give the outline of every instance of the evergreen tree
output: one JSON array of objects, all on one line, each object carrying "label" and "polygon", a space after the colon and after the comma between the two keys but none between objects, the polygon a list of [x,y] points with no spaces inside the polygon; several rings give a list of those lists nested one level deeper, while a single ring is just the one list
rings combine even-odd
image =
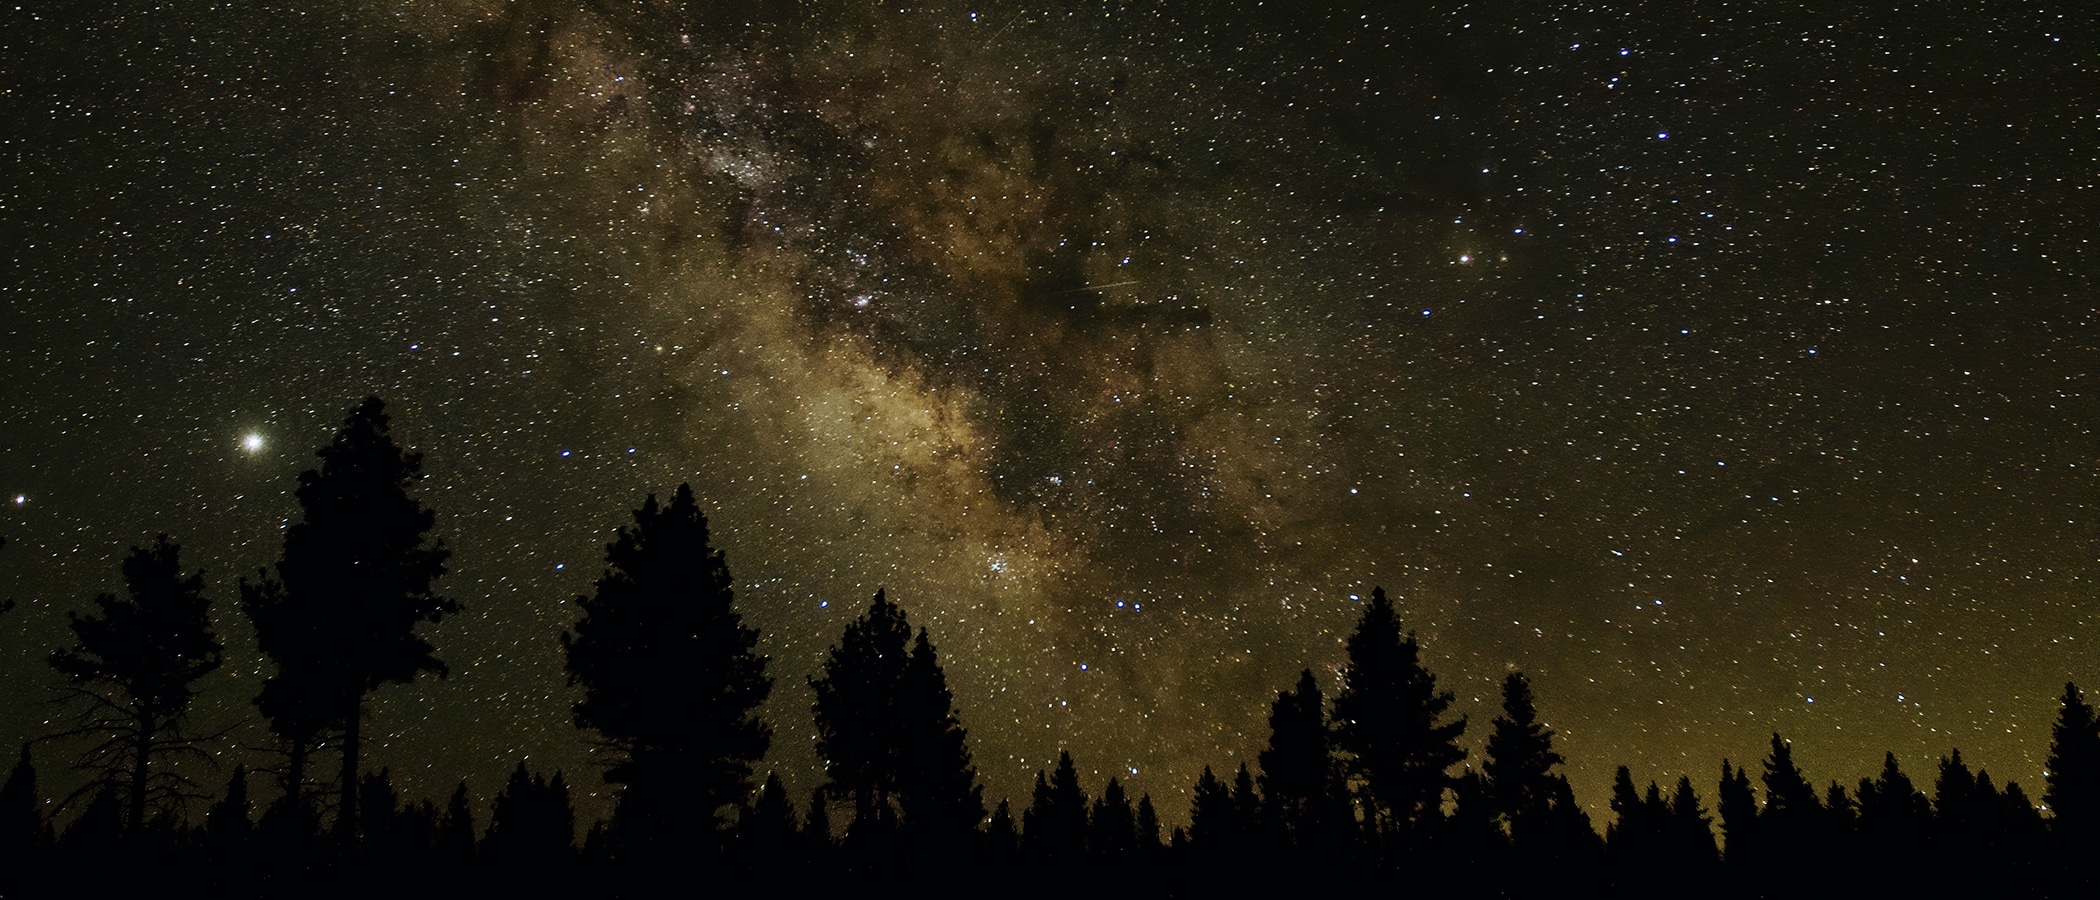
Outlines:
[{"label": "evergreen tree", "polygon": [[255,625],[259,646],[278,666],[259,701],[278,734],[310,741],[324,728],[341,728],[336,832],[346,846],[354,844],[359,832],[357,805],[363,698],[386,683],[407,683],[426,671],[443,677],[448,670],[415,629],[459,608],[433,592],[432,581],[444,573],[449,550],[427,538],[435,516],[408,492],[423,477],[420,453],[405,452],[394,442],[383,403],[371,396],[354,409],[328,445],[317,451],[322,466],[300,473],[297,494],[303,518],[289,527],[275,577],[244,591],[243,607]]},{"label": "evergreen tree", "polygon": [[953,843],[973,831],[984,815],[981,792],[962,729],[934,649],[922,628],[915,638],[902,611],[879,590],[867,613],[848,626],[827,657],[822,678],[812,679],[819,754],[825,759],[830,791],[854,800],[854,817],[847,836],[870,840],[901,822],[922,842]]},{"label": "evergreen tree", "polygon": [[0,891],[25,891],[32,875],[27,871],[39,861],[41,840],[45,827],[42,798],[38,790],[36,772],[31,758],[30,745],[25,741],[17,762],[0,788]]},{"label": "evergreen tree", "polygon": [[1718,861],[1718,851],[1711,825],[1712,820],[1704,808],[1688,776],[1681,776],[1670,799],[1668,832],[1665,841],[1665,854],[1684,868],[1697,869],[1709,867]]},{"label": "evergreen tree", "polygon": [[1259,836],[1262,817],[1262,802],[1247,764],[1242,762],[1237,770],[1232,787],[1233,806],[1238,823],[1238,829],[1244,840],[1252,841]]},{"label": "evergreen tree", "polygon": [[83,756],[81,765],[98,773],[98,780],[120,785],[126,801],[125,826],[135,832],[145,827],[149,796],[175,803],[186,780],[165,770],[156,771],[153,762],[175,752],[199,753],[180,728],[196,693],[195,682],[220,666],[222,644],[211,628],[201,574],[183,575],[178,547],[163,533],[146,548],[135,547],[122,565],[128,597],[105,593],[94,598],[100,615],[69,614],[69,625],[76,638],[75,647],[54,652],[49,664],[68,677],[77,697],[87,704],[79,732],[108,735]]},{"label": "evergreen tree", "polygon": [[738,830],[740,843],[750,858],[746,865],[762,870],[763,863],[784,861],[795,843],[798,827],[791,799],[777,773],[768,773],[755,802],[740,811]]},{"label": "evergreen tree", "polygon": [[214,853],[224,855],[233,853],[245,846],[252,830],[251,809],[247,786],[247,773],[244,765],[237,764],[221,796],[208,810],[205,823],[205,842]]},{"label": "evergreen tree", "polygon": [[985,816],[982,793],[967,743],[967,735],[953,706],[953,697],[925,628],[919,628],[900,683],[895,705],[900,719],[898,757],[900,764],[897,783],[902,826],[921,844],[955,844],[970,836]]},{"label": "evergreen tree", "polygon": [[2052,814],[2052,825],[2062,846],[2079,853],[2100,847],[2100,720],[2074,683],[2067,682],[2060,703],[2059,715],[2052,728],[2052,742],[2045,770],[2045,787],[2041,798]]},{"label": "evergreen tree", "polygon": [[1927,798],[1902,771],[1893,753],[1885,753],[1884,767],[1877,779],[1861,779],[1856,793],[1857,819],[1855,827],[1862,852],[1871,858],[1889,860],[1899,882],[1908,880],[1904,876],[1916,869],[1913,863],[1919,856],[1931,827],[1931,808]]},{"label": "evergreen tree", "polygon": [[1259,753],[1261,794],[1278,826],[1288,840],[1307,845],[1323,845],[1336,824],[1332,819],[1338,816],[1334,799],[1340,790],[1333,763],[1322,693],[1310,669],[1303,670],[1295,690],[1279,692],[1269,715],[1270,744]]},{"label": "evergreen tree", "polygon": [[281,583],[265,572],[257,572],[257,581],[239,580],[240,608],[253,625],[260,649],[275,662],[277,671],[265,680],[254,702],[277,738],[285,763],[277,772],[283,795],[264,816],[271,832],[280,836],[311,831],[315,816],[307,789],[310,757],[328,734],[340,729],[345,702],[319,662],[335,637],[327,634],[327,622],[311,608],[293,603]]},{"label": "evergreen tree", "polygon": [[1455,697],[1436,689],[1435,677],[1420,664],[1418,644],[1411,632],[1403,638],[1396,613],[1382,589],[1375,589],[1354,634],[1349,638],[1342,687],[1335,700],[1336,745],[1345,753],[1349,774],[1358,787],[1367,822],[1378,830],[1412,826],[1437,817],[1451,779],[1447,770],[1465,759],[1465,751],[1456,744],[1466,725],[1464,718],[1449,722],[1440,721]]},{"label": "evergreen tree", "polygon": [[567,860],[574,851],[574,813],[566,783],[558,771],[551,780],[529,771],[522,760],[493,801],[488,829],[482,845],[483,855],[508,871],[523,868],[546,871]]},{"label": "evergreen tree", "polygon": [[1031,805],[1023,817],[1022,843],[1032,854],[1058,859],[1072,859],[1085,849],[1088,826],[1088,803],[1069,752],[1061,751],[1057,767],[1048,778],[1039,770]]},{"label": "evergreen tree", "polygon": [[1771,752],[1764,764],[1765,807],[1759,817],[1761,834],[1781,859],[1799,860],[1811,855],[1822,846],[1824,838],[1824,811],[1814,787],[1797,768],[1791,757],[1790,745],[1775,732],[1772,737]]},{"label": "evergreen tree", "polygon": [[1724,759],[1718,789],[1718,810],[1725,839],[1725,860],[1732,866],[1752,864],[1762,850],[1760,839],[1757,801],[1748,779],[1747,770],[1736,770]]},{"label": "evergreen tree", "polygon": [[60,857],[77,873],[103,874],[95,866],[106,864],[109,859],[115,858],[125,832],[124,803],[115,782],[104,782],[94,793],[88,805],[60,835],[56,849]]},{"label": "evergreen tree", "polygon": [[1665,849],[1669,810],[1656,784],[1652,781],[1645,799],[1636,789],[1628,767],[1621,765],[1615,773],[1609,807],[1616,817],[1606,832],[1607,851],[1622,869],[1650,866],[1661,860]]},{"label": "evergreen tree", "polygon": [[1187,835],[1190,846],[1206,853],[1223,855],[1237,852],[1242,841],[1239,815],[1230,790],[1218,780],[1210,767],[1206,766],[1193,789],[1190,822]]},{"label": "evergreen tree", "polygon": [[1002,797],[993,813],[987,831],[987,843],[990,850],[997,855],[1010,855],[1019,848],[1019,834],[1012,816],[1010,802]]},{"label": "evergreen tree", "polygon": [[1490,783],[1498,817],[1506,824],[1513,839],[1521,846],[1528,841],[1531,832],[1541,827],[1549,811],[1555,767],[1565,761],[1552,747],[1553,730],[1538,722],[1529,682],[1520,671],[1507,674],[1502,689],[1502,714],[1492,722],[1482,771]]},{"label": "evergreen tree", "polygon": [[820,851],[831,850],[834,841],[831,820],[829,816],[825,789],[820,787],[812,791],[802,831],[806,843]]},{"label": "evergreen tree", "polygon": [[1103,794],[1095,801],[1089,821],[1089,846],[1098,854],[1128,854],[1137,848],[1137,823],[1134,811],[1119,778],[1111,776],[1104,787]]},{"label": "evergreen tree", "polygon": [[455,867],[463,867],[473,862],[476,848],[476,829],[468,786],[464,778],[451,796],[444,813],[438,824],[433,850],[442,863]]},{"label": "evergreen tree", "polygon": [[361,844],[365,855],[370,864],[382,866],[398,865],[402,850],[400,843],[401,808],[399,795],[391,783],[389,770],[383,766],[379,771],[365,773],[360,780],[358,799]]},{"label": "evergreen tree", "polygon": [[1136,831],[1137,849],[1144,854],[1162,849],[1161,828],[1155,807],[1150,798],[1148,792],[1140,796],[1136,810]]},{"label": "evergreen tree", "polygon": [[767,750],[772,732],[756,711],[772,690],[765,657],[755,652],[759,632],[744,625],[733,603],[732,580],[721,551],[712,547],[708,523],[687,484],[680,484],[668,506],[660,506],[652,493],[606,550],[606,567],[591,596],[577,597],[583,616],[561,639],[571,684],[582,685],[584,698],[573,706],[577,726],[597,731],[617,755],[605,781],[623,786],[616,809],[614,829],[629,846],[664,852],[692,840],[714,841],[723,823],[722,810],[750,795],[752,766]]}]

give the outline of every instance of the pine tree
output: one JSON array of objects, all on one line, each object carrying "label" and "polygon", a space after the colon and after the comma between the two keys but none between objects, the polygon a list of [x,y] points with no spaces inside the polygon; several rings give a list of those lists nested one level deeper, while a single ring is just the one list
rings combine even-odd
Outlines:
[{"label": "pine tree", "polygon": [[443,677],[448,671],[416,627],[458,610],[457,604],[434,593],[431,583],[444,573],[449,550],[426,537],[436,517],[408,492],[423,477],[420,453],[405,452],[394,442],[382,401],[371,396],[354,409],[328,445],[317,451],[322,466],[301,472],[297,496],[304,516],[287,530],[276,577],[244,590],[243,607],[255,625],[259,645],[278,667],[258,701],[278,734],[311,742],[325,727],[342,730],[336,834],[345,847],[354,845],[359,832],[357,804],[363,697],[387,683],[407,683],[426,671]]},{"label": "pine tree", "polygon": [[1136,828],[1137,850],[1142,853],[1149,853],[1162,849],[1161,828],[1156,809],[1147,792],[1139,797],[1136,812]]},{"label": "pine tree", "polygon": [[221,796],[208,810],[205,823],[205,841],[214,851],[222,854],[232,852],[245,845],[252,830],[251,809],[247,786],[247,773],[244,765],[237,764]]},{"label": "pine tree", "polygon": [[848,626],[827,657],[822,678],[812,679],[819,754],[825,759],[830,791],[854,800],[854,817],[848,828],[848,837],[871,841],[902,824],[924,843],[952,843],[973,830],[984,816],[982,795],[959,720],[935,652],[923,628],[915,637],[902,611],[879,590],[867,613]]},{"label": "pine tree", "polygon": [[1279,692],[1269,716],[1270,742],[1259,754],[1261,794],[1288,840],[1305,845],[1324,845],[1337,823],[1330,821],[1336,805],[1332,800],[1340,790],[1331,752],[1324,702],[1317,680],[1309,669],[1303,671],[1295,690]]},{"label": "pine tree", "polygon": [[780,866],[791,864],[801,857],[799,827],[794,807],[785,787],[777,773],[769,772],[754,801],[738,810],[737,841],[745,870],[755,873],[777,871]]},{"label": "pine tree", "polygon": [[819,787],[813,791],[808,805],[802,832],[805,842],[820,852],[831,849],[834,842],[831,820],[829,816],[825,788]]},{"label": "pine tree", "polygon": [[1437,691],[1435,677],[1421,666],[1417,641],[1411,633],[1403,638],[1396,613],[1382,589],[1375,589],[1354,634],[1349,638],[1342,687],[1335,700],[1336,744],[1346,755],[1349,774],[1359,786],[1367,821],[1379,829],[1411,827],[1437,816],[1451,779],[1448,770],[1465,759],[1465,751],[1456,744],[1466,725],[1464,718],[1449,722],[1440,721],[1454,699],[1452,693]]},{"label": "pine tree", "polygon": [[1901,770],[1893,752],[1885,753],[1884,767],[1877,779],[1861,779],[1856,793],[1858,814],[1856,828],[1862,851],[1871,858],[1891,860],[1891,872],[1907,873],[1913,870],[1911,863],[1921,852],[1931,825],[1931,811],[1928,799]]},{"label": "pine tree", "polygon": [[1802,859],[1820,847],[1824,838],[1824,810],[1814,788],[1792,761],[1790,745],[1775,732],[1772,737],[1771,752],[1764,764],[1765,806],[1759,817],[1761,835],[1783,859]]},{"label": "pine tree", "polygon": [[987,832],[986,842],[990,851],[996,855],[1004,856],[1013,854],[1019,847],[1019,834],[1012,815],[1010,803],[1006,798],[1002,798],[997,805],[991,817]]},{"label": "pine tree", "polygon": [[1732,866],[1749,866],[1762,853],[1758,805],[1748,779],[1747,770],[1735,770],[1724,758],[1718,788],[1718,810],[1725,839],[1725,861]]},{"label": "pine tree", "polygon": [[476,830],[469,789],[466,780],[461,780],[452,796],[439,823],[433,849],[441,864],[453,867],[465,867],[473,862],[476,849]]},{"label": "pine tree", "polygon": [[1190,845],[1201,852],[1223,856],[1237,852],[1242,842],[1239,814],[1229,789],[1217,779],[1211,768],[1206,766],[1193,789],[1190,822],[1187,834]]},{"label": "pine tree", "polygon": [[173,802],[188,781],[166,770],[155,771],[154,761],[180,751],[198,753],[181,728],[196,691],[195,682],[219,666],[222,644],[211,628],[201,574],[183,575],[177,546],[163,533],[146,548],[134,548],[122,566],[129,596],[122,598],[106,593],[94,598],[100,615],[68,614],[76,646],[53,653],[49,664],[68,677],[77,698],[86,704],[78,732],[108,735],[83,756],[81,766],[98,772],[100,781],[121,785],[126,802],[125,825],[135,833],[144,827],[150,796]]},{"label": "pine tree", "polygon": [[584,616],[561,639],[571,684],[582,685],[584,698],[573,707],[577,726],[597,731],[617,755],[604,779],[623,786],[616,809],[615,829],[632,847],[667,851],[690,840],[714,841],[723,825],[722,810],[750,795],[752,766],[769,747],[771,731],[756,712],[772,688],[765,657],[755,652],[759,632],[744,625],[734,606],[732,580],[721,551],[712,547],[708,524],[687,484],[680,484],[668,506],[660,507],[653,493],[607,548],[605,569],[590,596],[576,598]]},{"label": "pine tree", "polygon": [[39,860],[40,841],[45,825],[35,769],[32,761],[29,744],[24,742],[17,762],[0,788],[0,890],[21,891],[26,890],[27,870]]},{"label": "pine tree", "polygon": [[1718,851],[1711,825],[1711,818],[1703,807],[1689,776],[1681,776],[1671,797],[1669,812],[1669,832],[1666,842],[1666,854],[1684,867],[1698,869],[1709,867],[1718,861]]},{"label": "pine tree", "polygon": [[955,845],[969,837],[985,816],[981,786],[977,782],[966,733],[953,706],[953,696],[925,628],[919,629],[898,687],[896,706],[900,720],[898,756],[900,764],[897,782],[901,826],[921,846]]},{"label": "pine tree", "polygon": [[2052,814],[2051,824],[2063,847],[2082,853],[2100,845],[2100,720],[2075,684],[2066,682],[2059,715],[2053,726],[2051,746],[2045,769],[2045,784],[2042,799]]},{"label": "pine tree", "polygon": [[1137,848],[1137,823],[1134,811],[1119,778],[1111,776],[1104,787],[1102,795],[1095,801],[1090,817],[1088,842],[1094,853],[1114,855],[1128,854]]},{"label": "pine tree", "polygon": [[569,858],[574,851],[574,813],[566,783],[559,771],[550,779],[529,771],[522,760],[492,803],[489,826],[483,841],[483,855],[506,869],[514,870],[521,867],[542,871],[554,868]]},{"label": "pine tree", "polygon": [[1055,859],[1073,859],[1085,849],[1088,826],[1088,800],[1079,783],[1075,766],[1069,752],[1061,752],[1057,766],[1048,778],[1039,770],[1031,805],[1024,813],[1022,838],[1024,847],[1034,854]]},{"label": "pine tree", "polygon": [[1502,714],[1491,723],[1492,730],[1486,744],[1483,772],[1490,783],[1497,811],[1516,843],[1522,847],[1548,814],[1555,767],[1563,763],[1563,757],[1552,749],[1553,730],[1538,722],[1529,682],[1520,671],[1507,674],[1503,686]]}]

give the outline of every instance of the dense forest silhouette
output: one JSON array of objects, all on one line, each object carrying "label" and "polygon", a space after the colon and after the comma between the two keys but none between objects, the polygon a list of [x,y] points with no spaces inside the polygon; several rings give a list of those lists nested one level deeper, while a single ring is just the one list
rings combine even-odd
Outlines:
[{"label": "dense forest silhouette", "polygon": [[[1118,778],[1085,785],[1069,748],[1025,796],[988,803],[932,637],[881,591],[839,637],[810,685],[825,783],[798,805],[775,773],[758,776],[773,730],[757,713],[775,682],[735,606],[729,569],[687,484],[662,503],[652,493],[606,549],[605,569],[560,641],[571,683],[582,690],[573,721],[614,760],[601,775],[617,797],[608,821],[578,822],[567,773],[516,768],[484,808],[465,780],[443,801],[400,797],[387,772],[359,766],[362,702],[375,691],[447,669],[417,628],[459,608],[434,591],[448,555],[414,493],[421,459],[395,444],[380,400],[359,404],[297,486],[302,518],[287,529],[279,563],[239,582],[240,605],[271,668],[254,701],[276,742],[266,768],[234,767],[222,786],[197,785],[174,764],[215,741],[185,728],[197,681],[224,662],[198,575],[184,573],[178,544],[163,534],[122,561],[125,595],[103,594],[68,619],[75,642],[50,653],[74,714],[60,733],[28,736],[0,791],[0,895],[432,895],[485,890],[633,895],[730,889],[896,888],[926,893],[987,887],[1023,895],[1355,891],[1527,896],[1578,889],[1637,895],[1799,896],[1856,894],[2086,896],[2096,888],[2085,852],[2100,845],[2100,720],[2074,684],[2065,685],[2039,800],[1950,754],[1916,781],[1888,754],[1881,770],[1852,784],[1810,782],[1778,733],[1763,760],[1721,760],[1708,795],[1687,776],[1668,788],[1618,768],[1601,830],[1575,798],[1526,676],[1508,674],[1476,768],[1460,742],[1468,730],[1382,589],[1374,589],[1349,640],[1339,690],[1328,699],[1310,669],[1272,698],[1268,739],[1253,767],[1201,772],[1183,826],[1167,826],[1150,795],[1132,797]],[[59,735],[86,739],[83,789],[61,799],[40,793],[32,745]]]}]

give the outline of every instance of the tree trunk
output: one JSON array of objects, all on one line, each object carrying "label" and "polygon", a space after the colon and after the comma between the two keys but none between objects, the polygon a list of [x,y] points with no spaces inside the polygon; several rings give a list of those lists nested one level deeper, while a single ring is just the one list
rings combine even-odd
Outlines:
[{"label": "tree trunk", "polygon": [[361,695],[353,701],[345,721],[340,778],[339,814],[336,823],[337,836],[345,852],[354,852],[358,835],[358,811],[356,807],[361,717]]},{"label": "tree trunk", "polygon": [[129,789],[128,828],[133,837],[141,836],[143,832],[147,788],[148,768],[154,731],[152,709],[148,707],[140,709],[135,722],[136,735]]}]

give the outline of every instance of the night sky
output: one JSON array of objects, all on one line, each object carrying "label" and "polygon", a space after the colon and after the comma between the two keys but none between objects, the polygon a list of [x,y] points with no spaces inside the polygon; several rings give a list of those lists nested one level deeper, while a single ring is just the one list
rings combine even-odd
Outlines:
[{"label": "night sky", "polygon": [[[819,782],[806,678],[880,586],[940,648],[989,798],[1023,797],[1035,771],[1072,749],[1090,791],[1116,773],[1180,821],[1200,767],[1233,768],[1265,743],[1268,703],[1310,666],[1332,695],[1361,596],[1382,584],[1462,712],[1476,763],[1506,670],[1528,672],[1582,800],[1601,806],[1613,767],[1710,791],[1722,757],[1755,763],[1780,730],[1812,781],[1856,781],[1892,750],[1914,775],[1950,750],[2037,795],[2062,682],[2100,683],[2100,328],[2100,41],[2086,3],[1586,3],[1516,0],[1398,4],[680,4],[663,0],[99,4],[30,0],[0,10],[0,537],[2,738],[54,731],[49,651],[69,642],[63,615],[119,584],[118,559],[164,530],[204,572],[228,656],[195,713],[226,765],[268,742],[249,702],[267,670],[236,607],[235,578],[277,560],[299,470],[367,393],[388,401],[397,440],[426,454],[420,493],[453,555],[438,588],[466,609],[425,631],[452,672],[372,696],[365,751],[410,797],[443,797],[462,775],[485,800],[520,758],[601,792],[556,639],[643,495],[694,484],[775,680],[771,757],[799,799]],[[68,756],[54,743],[38,759],[54,787]]]}]

